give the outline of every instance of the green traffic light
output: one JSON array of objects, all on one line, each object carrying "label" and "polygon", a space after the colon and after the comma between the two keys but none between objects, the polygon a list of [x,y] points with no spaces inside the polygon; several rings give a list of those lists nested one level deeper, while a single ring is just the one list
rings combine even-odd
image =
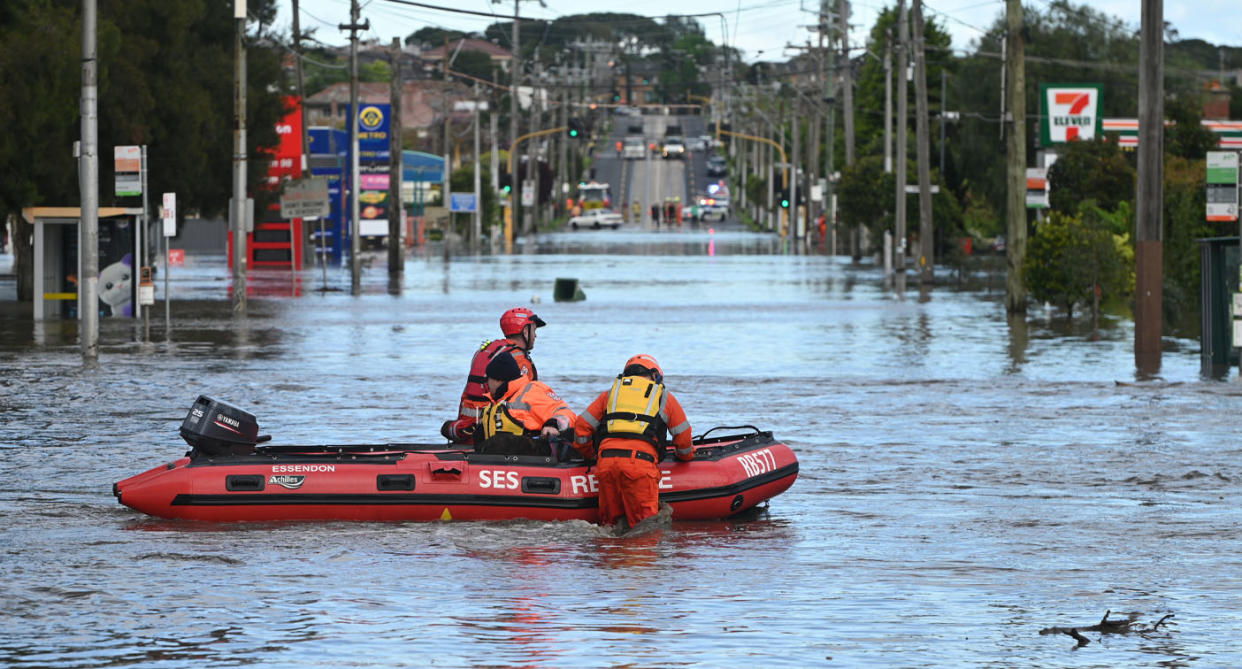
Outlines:
[{"label": "green traffic light", "polygon": [[781,199],[781,207],[784,208],[788,208],[789,206],[789,200],[785,199]]},{"label": "green traffic light", "polygon": [[504,185],[506,186],[503,186],[503,190],[506,194],[510,192],[512,187],[508,185]]}]

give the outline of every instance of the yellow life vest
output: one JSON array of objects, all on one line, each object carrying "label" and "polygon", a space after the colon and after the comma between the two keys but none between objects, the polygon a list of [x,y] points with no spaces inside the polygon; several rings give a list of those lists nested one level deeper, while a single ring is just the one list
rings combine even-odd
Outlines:
[{"label": "yellow life vest", "polygon": [[528,432],[523,424],[511,416],[507,409],[507,402],[496,402],[484,409],[481,424],[484,440],[500,433],[507,433],[522,436],[527,436]]},{"label": "yellow life vest", "polygon": [[613,384],[608,396],[605,413],[600,420],[604,430],[599,436],[600,440],[611,437],[639,439],[646,441],[659,448],[662,444],[665,427],[659,416],[664,404],[665,390],[664,385],[644,376],[620,376]]}]

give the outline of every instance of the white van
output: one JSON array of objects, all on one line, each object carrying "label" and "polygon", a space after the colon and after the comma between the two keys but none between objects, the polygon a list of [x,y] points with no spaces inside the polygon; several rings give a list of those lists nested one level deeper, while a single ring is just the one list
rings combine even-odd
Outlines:
[{"label": "white van", "polygon": [[646,148],[644,138],[631,136],[624,138],[623,142],[622,155],[623,159],[643,159],[646,154]]}]

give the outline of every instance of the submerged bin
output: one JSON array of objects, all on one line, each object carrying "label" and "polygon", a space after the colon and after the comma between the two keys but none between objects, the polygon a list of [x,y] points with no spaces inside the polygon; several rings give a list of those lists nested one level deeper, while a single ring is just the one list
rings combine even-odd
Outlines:
[{"label": "submerged bin", "polygon": [[1238,292],[1239,280],[1239,237],[1216,237],[1199,240],[1201,250],[1201,367],[1222,369],[1238,363],[1238,352],[1233,346],[1233,315],[1230,310],[1234,292]]},{"label": "submerged bin", "polygon": [[584,293],[580,287],[577,278],[559,278],[555,279],[554,296],[555,302],[576,301],[581,301],[586,299]]}]

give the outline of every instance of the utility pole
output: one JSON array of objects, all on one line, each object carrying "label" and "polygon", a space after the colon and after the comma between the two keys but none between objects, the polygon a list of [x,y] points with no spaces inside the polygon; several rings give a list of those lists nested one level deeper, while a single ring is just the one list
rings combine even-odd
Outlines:
[{"label": "utility pole", "polygon": [[[80,342],[84,363],[90,365],[98,362],[99,275],[98,260],[98,115],[98,82],[97,15],[96,0],[83,0],[81,89],[79,179],[81,203],[79,227],[79,283],[80,289],[78,309],[80,328]],[[42,291],[44,276],[35,276],[35,290]]]},{"label": "utility pole", "polygon": [[1007,126],[1007,284],[1007,312],[1012,313],[1026,313],[1027,291],[1022,271],[1026,248],[1027,228],[1025,201],[1026,134],[1025,129],[1025,75],[1023,31],[1023,9],[1020,0],[1006,0],[1007,10],[1006,56],[1007,70],[1006,80],[1008,113],[1002,122],[1002,127]]},{"label": "utility pole", "polygon": [[391,52],[392,80],[390,90],[391,115],[390,120],[390,155],[388,211],[388,265],[390,280],[390,290],[395,287],[399,293],[404,267],[404,256],[401,240],[404,215],[401,199],[401,190],[403,174],[402,103],[403,84],[401,67],[402,51],[400,38],[393,37]]},{"label": "utility pole", "polygon": [[[490,171],[490,183],[493,194],[498,194],[500,189],[499,182],[498,128],[499,104],[491,104],[489,108],[489,138],[491,150]],[[498,82],[497,71],[493,66],[492,83]],[[498,102],[498,95],[492,98]],[[494,87],[492,93],[496,93]]]},{"label": "utility pole", "polygon": [[301,167],[304,174],[309,174],[309,136],[305,103],[304,78],[301,45],[299,0],[292,0],[292,29],[294,41],[296,92],[299,102],[301,121],[301,144],[302,148]]},{"label": "utility pole", "polygon": [[357,50],[358,46],[358,30],[369,30],[369,21],[358,24],[360,10],[358,0],[351,0],[351,22],[347,24],[340,24],[338,29],[350,31],[350,111],[348,121],[351,146],[350,153],[351,159],[349,188],[351,248],[351,293],[356,296],[361,294],[360,235],[360,207],[359,198],[360,182],[358,120],[359,113],[358,66]]},{"label": "utility pole", "polygon": [[899,35],[897,73],[898,89],[896,146],[896,183],[895,224],[896,230],[894,267],[898,294],[904,292],[906,280],[905,273],[905,260],[907,235],[906,224],[906,200],[905,187],[907,180],[907,130],[908,104],[907,100],[908,38],[908,21],[905,0],[898,0]]},{"label": "utility pole", "polygon": [[940,107],[940,119],[939,166],[939,170],[942,180],[944,180],[946,139],[946,121],[947,99],[947,79],[946,70],[942,67],[941,72]]},{"label": "utility pole", "polygon": [[235,0],[234,9],[235,44],[234,121],[233,186],[233,276],[232,309],[235,316],[245,316],[247,309],[247,200],[246,196],[247,176],[246,95],[246,54],[244,44],[244,35],[247,9],[245,0]]},{"label": "utility pole", "polygon": [[800,168],[801,104],[801,93],[796,91],[792,101],[791,117],[792,151],[789,168],[792,177],[789,184],[790,192],[790,199],[789,210],[795,239],[801,239],[803,235],[803,218],[799,215],[798,196],[800,182],[799,172]]},{"label": "utility pole", "polygon": [[839,39],[841,40],[841,49],[843,65],[841,68],[842,76],[841,84],[842,92],[845,151],[845,163],[847,167],[853,165],[855,158],[854,114],[853,101],[852,62],[849,52],[848,22],[849,10],[849,0],[838,0]]},{"label": "utility pole", "polygon": [[934,282],[934,239],[930,185],[930,159],[928,105],[922,7],[922,0],[912,0],[913,11],[916,105],[916,147],[918,180],[919,184],[920,254],[919,266],[921,286],[931,286]]},{"label": "utility pole", "polygon": [[[558,173],[557,184],[562,187],[568,184],[569,175],[568,162],[568,142],[564,132],[558,139]],[[560,102],[559,127],[567,127],[569,115],[568,106],[568,79],[566,78],[563,83],[560,96]],[[558,208],[563,206],[564,200],[563,193],[554,192],[553,196]],[[625,203],[622,203],[622,212],[626,211]]]},{"label": "utility pole", "polygon": [[1139,373],[1147,375],[1158,373],[1161,365],[1162,307],[1162,242],[1163,111],[1163,0],[1142,0],[1139,75],[1139,129],[1136,229],[1135,359]]},{"label": "utility pole", "polygon": [[[292,29],[294,42],[296,95],[297,95],[301,120],[301,173],[304,179],[312,176],[309,155],[309,132],[305,100],[303,62],[301,48],[300,17],[299,0],[292,0]],[[313,246],[310,242],[309,226],[305,227],[302,240],[290,240],[295,243],[304,244],[304,257],[311,257]],[[321,235],[320,239],[322,244],[323,236],[322,232],[323,218],[320,216]]]},{"label": "utility pole", "polygon": [[884,62],[885,82],[885,106],[884,129],[884,173],[892,173],[893,169],[892,152],[892,125],[893,121],[892,98],[892,82],[893,78],[892,65],[892,30],[887,29],[886,36]]},{"label": "utility pole", "polygon": [[473,149],[474,164],[473,173],[473,189],[475,201],[475,210],[473,214],[473,221],[472,242],[475,248],[481,246],[483,202],[481,183],[481,144],[480,140],[481,106],[479,85],[476,81],[474,88]]}]

